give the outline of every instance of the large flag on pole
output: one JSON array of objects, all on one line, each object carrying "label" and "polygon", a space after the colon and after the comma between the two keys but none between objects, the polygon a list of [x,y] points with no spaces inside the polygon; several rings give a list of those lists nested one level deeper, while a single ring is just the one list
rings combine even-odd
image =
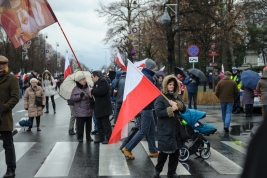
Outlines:
[{"label": "large flag on pole", "polygon": [[119,52],[117,52],[116,61],[117,64],[119,64],[123,71],[126,71],[127,69],[123,61]]},{"label": "large flag on pole", "polygon": [[144,108],[158,96],[162,93],[158,90],[154,84],[142,74],[142,73],[138,68],[137,70],[136,66],[129,60],[128,59],[127,72],[124,91],[123,102],[117,119],[116,124],[109,141],[109,144],[115,143],[119,141],[122,137],[122,130],[125,126],[127,127],[128,122],[134,117]]},{"label": "large flag on pole", "polygon": [[65,64],[64,77],[64,79],[67,78],[68,75],[72,74],[72,72],[71,67],[69,63],[68,55],[66,55]]},{"label": "large flag on pole", "polygon": [[17,48],[24,44],[31,39],[37,35],[39,31],[48,26],[58,21],[57,20],[50,6],[46,0],[39,1],[35,0],[34,1],[28,0],[18,0],[19,4],[12,2],[9,0],[0,0],[0,5],[3,9],[1,13],[1,22],[3,27],[14,47]]}]

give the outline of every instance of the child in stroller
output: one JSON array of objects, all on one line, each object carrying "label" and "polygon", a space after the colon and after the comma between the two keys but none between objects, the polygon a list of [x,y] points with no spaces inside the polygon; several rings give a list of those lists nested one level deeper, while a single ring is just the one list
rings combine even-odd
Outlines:
[{"label": "child in stroller", "polygon": [[210,134],[214,134],[217,130],[213,125],[209,124],[204,124],[199,121],[201,119],[205,117],[206,116],[206,112],[204,112],[192,109],[187,109],[185,113],[180,113],[180,115],[182,119],[182,124],[186,125],[188,136],[188,140],[189,146],[184,145],[184,148],[180,149],[180,155],[179,159],[180,161],[184,161],[188,160],[189,156],[193,154],[204,159],[208,159],[209,158],[211,154],[210,149],[210,142],[203,136],[209,136]]}]

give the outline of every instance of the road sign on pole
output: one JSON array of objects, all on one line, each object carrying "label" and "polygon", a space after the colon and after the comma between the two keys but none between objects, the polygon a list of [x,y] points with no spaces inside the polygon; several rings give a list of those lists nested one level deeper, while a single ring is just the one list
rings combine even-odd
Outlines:
[{"label": "road sign on pole", "polygon": [[194,63],[198,62],[198,57],[189,57],[189,63]]},{"label": "road sign on pole", "polygon": [[194,57],[198,56],[200,52],[200,50],[198,46],[196,45],[190,45],[188,48],[187,52],[189,56]]}]

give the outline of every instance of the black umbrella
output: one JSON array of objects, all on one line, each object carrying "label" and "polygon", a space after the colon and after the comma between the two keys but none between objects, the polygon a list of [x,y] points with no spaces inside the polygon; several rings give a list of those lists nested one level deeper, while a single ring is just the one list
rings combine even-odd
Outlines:
[{"label": "black umbrella", "polygon": [[174,69],[175,75],[176,77],[179,73],[180,74],[184,77],[186,77],[186,73],[180,68],[179,67],[175,67]]},{"label": "black umbrella", "polygon": [[192,74],[198,78],[202,81],[206,81],[206,77],[204,73],[200,70],[195,68],[190,68],[192,69],[188,69],[188,72]]},{"label": "black umbrella", "polygon": [[165,73],[162,71],[158,71],[154,73],[157,73],[155,74],[157,77],[162,76],[164,79],[166,77],[166,73]]}]

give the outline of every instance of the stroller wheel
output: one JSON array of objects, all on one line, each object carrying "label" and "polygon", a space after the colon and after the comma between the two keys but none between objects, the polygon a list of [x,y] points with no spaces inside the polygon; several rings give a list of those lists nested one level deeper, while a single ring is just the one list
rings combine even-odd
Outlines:
[{"label": "stroller wheel", "polygon": [[189,150],[187,148],[183,148],[179,150],[179,161],[183,162],[188,160],[188,159],[190,155]]},{"label": "stroller wheel", "polygon": [[203,159],[208,159],[209,158],[211,154],[210,150],[209,150],[206,148],[205,148],[201,150],[200,155]]}]

